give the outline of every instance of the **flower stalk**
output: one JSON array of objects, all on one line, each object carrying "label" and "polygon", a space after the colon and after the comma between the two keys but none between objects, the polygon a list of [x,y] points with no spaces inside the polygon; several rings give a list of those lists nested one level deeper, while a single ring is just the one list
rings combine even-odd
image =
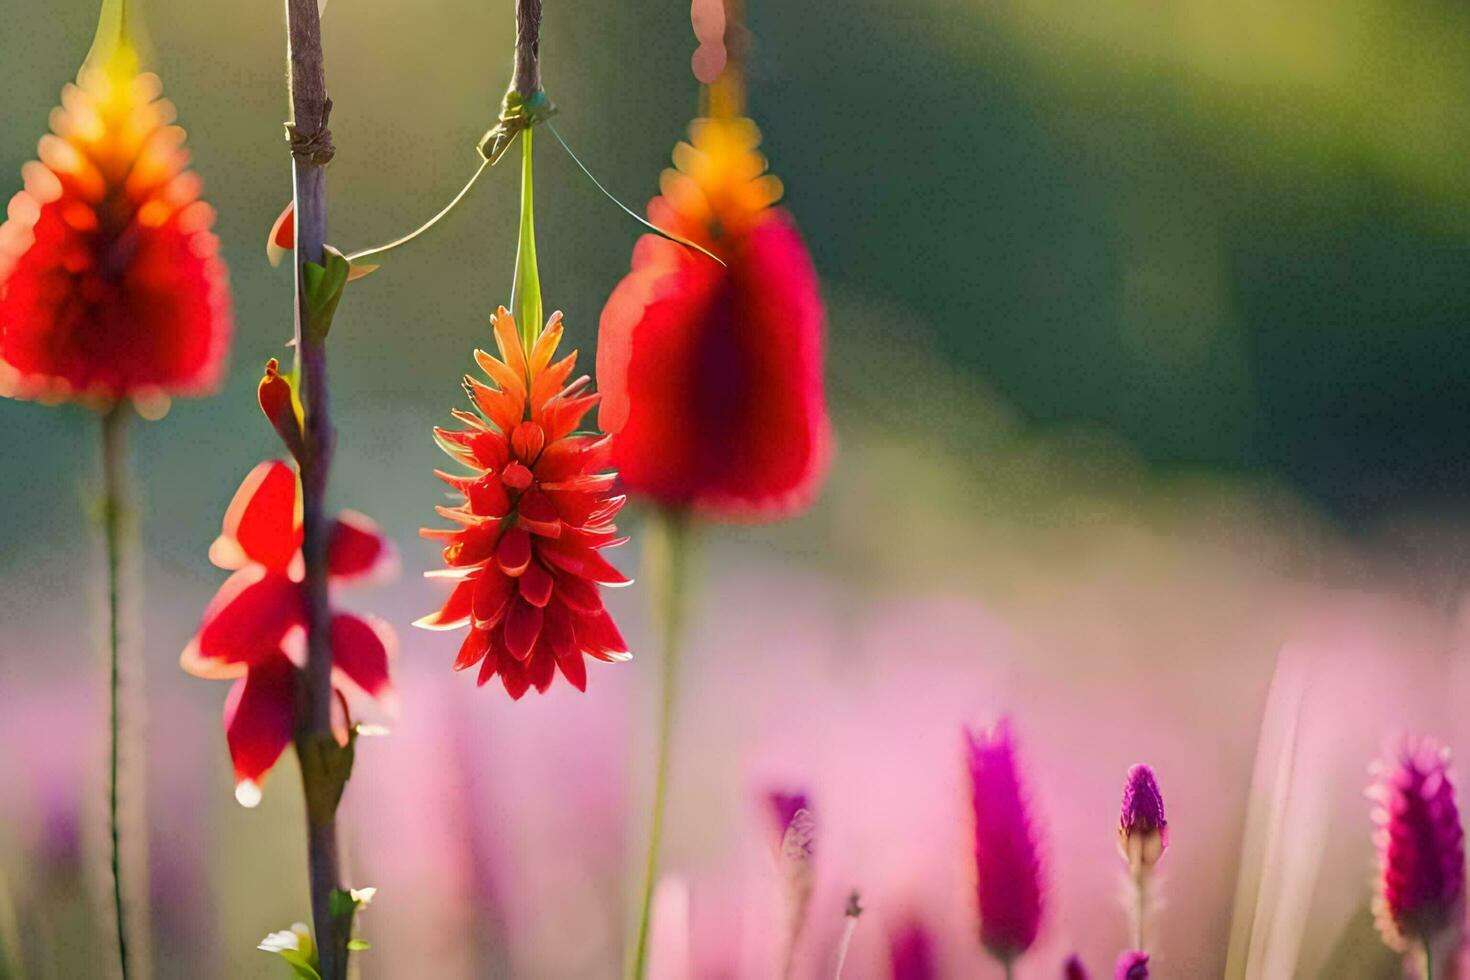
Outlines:
[{"label": "flower stalk", "polygon": [[130,975],[130,964],[123,867],[120,807],[122,658],[124,638],[121,622],[124,600],[123,576],[130,509],[126,470],[126,424],[131,408],[128,402],[121,400],[113,403],[101,417],[101,444],[103,487],[101,517],[106,555],[109,679],[108,820],[113,903],[119,968],[124,980]]},{"label": "flower stalk", "polygon": [[307,813],[309,878],[313,921],[323,980],[346,980],[348,948],[355,903],[344,901],[335,815],[352,763],[352,747],[339,745],[332,731],[332,670],[331,617],[327,589],[328,521],[325,510],[325,495],[334,444],[327,373],[326,334],[342,285],[324,273],[330,266],[326,245],[326,167],[335,153],[328,124],[331,102],[326,89],[318,0],[287,0],[291,118],[287,130],[292,155],[295,228],[296,353],[302,397],[304,437],[300,465],[302,487],[307,649],[303,696],[305,708],[300,714],[295,744],[300,762]]},{"label": "flower stalk", "polygon": [[654,788],[650,814],[649,834],[635,950],[629,975],[632,980],[643,980],[647,963],[652,901],[659,869],[679,674],[687,601],[686,582],[689,572],[692,531],[689,513],[681,510],[664,510],[650,529],[648,563],[657,605],[656,618],[661,630],[662,664]]}]

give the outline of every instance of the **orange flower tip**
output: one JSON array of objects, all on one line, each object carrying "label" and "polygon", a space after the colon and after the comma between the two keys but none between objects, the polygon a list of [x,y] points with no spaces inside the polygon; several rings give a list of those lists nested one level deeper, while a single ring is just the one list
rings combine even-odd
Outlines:
[{"label": "orange flower tip", "polygon": [[258,400],[262,410],[293,457],[300,459],[304,451],[304,438],[300,419],[297,413],[293,389],[290,381],[279,373],[279,362],[272,357],[267,363],[258,388]]},{"label": "orange flower tip", "polygon": [[235,792],[236,800],[241,806],[252,809],[258,806],[263,798],[260,786],[252,780],[247,779],[239,782],[236,787]]}]

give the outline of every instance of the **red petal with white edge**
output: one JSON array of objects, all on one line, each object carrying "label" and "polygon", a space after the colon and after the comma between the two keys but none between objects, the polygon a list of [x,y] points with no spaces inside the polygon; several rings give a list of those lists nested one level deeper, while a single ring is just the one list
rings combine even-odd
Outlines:
[{"label": "red petal with white edge", "polygon": [[504,629],[506,649],[515,660],[522,661],[529,656],[540,634],[543,620],[543,610],[530,604],[520,597],[513,598],[506,614]]},{"label": "red petal with white edge", "polygon": [[337,614],[332,621],[332,638],[333,666],[371,697],[380,698],[390,691],[389,654],[390,633],[385,623],[348,614]]},{"label": "red petal with white edge", "polygon": [[533,562],[519,579],[519,593],[530,604],[537,607],[545,607],[551,598],[554,585],[554,581],[550,573],[541,564]]},{"label": "red petal with white edge", "polygon": [[472,606],[472,616],[477,629],[488,629],[501,619],[515,590],[515,580],[503,574],[494,568],[485,568],[475,589]]},{"label": "red petal with white edge", "polygon": [[557,574],[556,579],[556,595],[568,607],[576,611],[586,613],[597,613],[603,609],[602,598],[595,584],[583,578],[568,574]]},{"label": "red petal with white edge", "polygon": [[294,249],[294,202],[291,202],[280,214],[274,222],[268,237],[266,252],[271,265],[278,266],[285,252]]},{"label": "red petal with white edge", "polygon": [[563,527],[557,510],[547,495],[534,488],[527,491],[520,500],[517,509],[520,523],[530,532],[547,537],[558,537]]},{"label": "red petal with white edge", "polygon": [[269,660],[281,654],[281,644],[290,628],[305,623],[300,586],[280,572],[266,572],[257,567],[241,569],[227,580],[205,610],[204,619],[196,640],[197,653],[202,659],[228,663],[253,664]]},{"label": "red petal with white edge", "polygon": [[459,628],[468,624],[470,620],[473,593],[477,579],[467,579],[456,585],[445,605],[438,611],[416,621],[413,625],[430,630],[450,630]]},{"label": "red petal with white edge", "polygon": [[296,669],[285,656],[276,656],[253,666],[245,677],[236,682],[224,705],[224,724],[237,782],[237,797],[248,806],[259,800],[258,784],[281,756],[293,737],[296,688]]},{"label": "red petal with white edge", "polygon": [[395,563],[395,555],[390,545],[381,534],[377,525],[370,518],[352,511],[342,511],[333,523],[330,534],[328,564],[329,576],[340,581],[367,577],[388,572]]},{"label": "red petal with white edge", "polygon": [[525,528],[517,526],[505,532],[497,545],[496,556],[497,563],[505,574],[513,577],[521,575],[530,564],[532,555],[530,536]]},{"label": "red petal with white edge", "polygon": [[233,498],[224,518],[221,538],[210,548],[210,558],[216,565],[226,568],[239,568],[249,560],[273,570],[285,571],[301,546],[301,530],[297,517],[297,488],[295,471],[287,464],[277,460],[259,464],[247,476]]}]

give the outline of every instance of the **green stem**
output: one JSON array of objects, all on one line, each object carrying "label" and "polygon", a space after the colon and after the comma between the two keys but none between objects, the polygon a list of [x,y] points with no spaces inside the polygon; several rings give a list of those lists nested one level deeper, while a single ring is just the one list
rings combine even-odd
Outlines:
[{"label": "green stem", "polygon": [[1424,980],[1433,980],[1435,974],[1434,967],[1434,957],[1428,940],[1425,940],[1422,945],[1423,959],[1423,974]]},{"label": "green stem", "polygon": [[108,607],[109,690],[109,780],[108,803],[111,865],[118,954],[122,977],[129,976],[129,964],[120,837],[119,785],[121,728],[120,705],[122,631],[120,625],[122,606],[121,578],[125,512],[127,507],[125,465],[125,425],[130,409],[126,401],[118,401],[101,418],[101,434],[103,485],[102,519],[106,551]]},{"label": "green stem", "polygon": [[522,133],[522,180],[520,204],[520,223],[515,276],[512,297],[512,307],[524,348],[529,352],[542,328],[542,300],[537,263],[534,226],[532,165],[533,147],[532,129],[528,126]]},{"label": "green stem", "polygon": [[629,974],[630,980],[643,980],[647,964],[652,899],[658,875],[672,741],[672,734],[687,593],[685,589],[690,548],[690,525],[687,513],[670,511],[663,514],[649,538],[649,565],[658,605],[657,613],[662,629],[663,656],[656,768],[645,870],[635,953]]}]

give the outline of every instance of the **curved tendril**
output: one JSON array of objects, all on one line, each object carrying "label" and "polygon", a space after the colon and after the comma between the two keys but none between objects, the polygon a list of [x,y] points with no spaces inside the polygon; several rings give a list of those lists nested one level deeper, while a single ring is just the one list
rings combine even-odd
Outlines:
[{"label": "curved tendril", "polygon": [[548,120],[545,125],[571,159],[600,192],[627,214],[659,236],[700,253],[723,266],[727,265],[721,258],[695,242],[664,229],[647,220],[635,212],[613,195],[590,171],[576,155],[552,123]]},{"label": "curved tendril", "polygon": [[490,165],[490,160],[482,160],[480,165],[466,183],[447,205],[421,226],[401,237],[385,244],[365,249],[350,254],[346,257],[350,263],[357,263],[364,259],[386,253],[410,242],[427,231],[444,218],[459,204]]}]

